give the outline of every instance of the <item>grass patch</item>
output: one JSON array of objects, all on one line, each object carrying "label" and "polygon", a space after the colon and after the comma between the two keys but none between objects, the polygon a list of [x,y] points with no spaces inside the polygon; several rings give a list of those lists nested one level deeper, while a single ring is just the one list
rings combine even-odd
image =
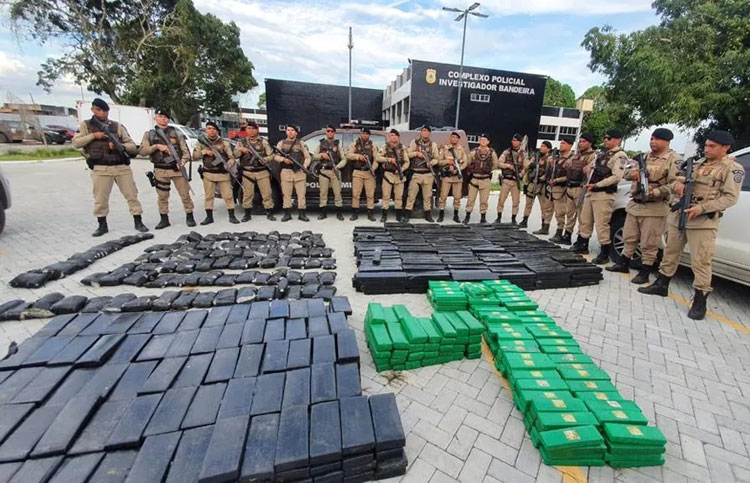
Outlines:
[{"label": "grass patch", "polygon": [[81,153],[77,150],[72,148],[53,149],[49,148],[39,148],[31,151],[16,149],[10,149],[0,155],[0,161],[38,160],[43,159],[56,159],[63,158],[80,157]]}]

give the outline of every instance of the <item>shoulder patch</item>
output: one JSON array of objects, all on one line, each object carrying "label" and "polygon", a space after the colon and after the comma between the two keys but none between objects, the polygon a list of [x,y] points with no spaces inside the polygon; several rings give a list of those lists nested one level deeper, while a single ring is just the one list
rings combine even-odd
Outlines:
[{"label": "shoulder patch", "polygon": [[734,182],[740,184],[741,184],[744,178],[745,174],[744,170],[742,169],[736,169],[732,171],[733,177]]}]

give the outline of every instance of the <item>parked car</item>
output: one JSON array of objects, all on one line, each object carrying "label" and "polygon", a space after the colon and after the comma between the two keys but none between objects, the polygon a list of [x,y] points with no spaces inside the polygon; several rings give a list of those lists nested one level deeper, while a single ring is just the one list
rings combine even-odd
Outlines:
[{"label": "parked car", "polygon": [[64,126],[58,125],[45,125],[45,129],[54,131],[58,133],[64,137],[66,141],[71,141],[75,134],[75,130]]},{"label": "parked car", "polygon": [[15,120],[0,120],[0,142],[14,142],[19,143],[25,140],[33,140],[41,142],[46,141],[47,144],[65,144],[66,138],[55,130],[44,128],[40,131],[36,126],[28,122],[24,122]]},{"label": "parked car", "polygon": [[12,205],[11,200],[11,195],[9,182],[0,168],[0,234],[3,230],[5,225],[6,216],[5,215],[5,210],[9,209]]}]

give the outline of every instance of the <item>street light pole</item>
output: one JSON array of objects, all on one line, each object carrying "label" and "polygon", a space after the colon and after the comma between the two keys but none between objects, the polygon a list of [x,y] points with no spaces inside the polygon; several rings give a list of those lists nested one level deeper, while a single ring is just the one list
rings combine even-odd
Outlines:
[{"label": "street light pole", "polygon": [[351,123],[352,119],[352,51],[353,47],[352,34],[352,29],[353,28],[349,27],[349,41],[348,45],[349,53],[349,81],[348,104],[348,122]]}]

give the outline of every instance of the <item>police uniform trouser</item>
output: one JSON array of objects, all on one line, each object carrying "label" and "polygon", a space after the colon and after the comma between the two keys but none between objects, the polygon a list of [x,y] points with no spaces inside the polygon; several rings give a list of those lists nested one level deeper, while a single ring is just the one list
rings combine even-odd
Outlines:
[{"label": "police uniform trouser", "polygon": [[204,171],[203,177],[205,200],[205,210],[213,210],[215,194],[215,187],[218,185],[221,196],[226,205],[227,209],[234,209],[235,207],[231,182],[229,173],[210,173]]},{"label": "police uniform trouser", "polygon": [[512,215],[517,215],[519,210],[520,200],[520,191],[515,180],[502,179],[501,184],[501,190],[497,207],[497,213],[502,214],[505,203],[509,194],[511,195],[512,201]]},{"label": "police uniform trouser", "polygon": [[529,186],[528,193],[533,196],[526,195],[525,207],[524,210],[524,217],[530,216],[533,208],[534,200],[538,198],[541,209],[543,223],[548,224],[551,220],[553,213],[553,201],[546,197],[544,185],[542,183],[537,187],[532,186],[534,185]]},{"label": "police uniform trouser", "polygon": [[131,215],[142,215],[142,208],[137,196],[138,192],[130,166],[126,165],[117,165],[111,166],[95,165],[91,173],[94,201],[94,216],[99,217],[106,217],[109,212],[109,199],[113,184],[116,183],[121,193],[126,200],[128,204],[129,211]]},{"label": "police uniform trouser", "polygon": [[283,198],[283,209],[290,209],[292,206],[292,192],[296,193],[298,208],[302,210],[306,209],[306,173],[300,170],[295,172],[291,169],[282,169],[281,174],[281,179]]},{"label": "police uniform trouser", "polygon": [[662,216],[636,216],[631,214],[627,214],[623,231],[624,244],[623,255],[628,258],[632,258],[636,248],[640,243],[642,263],[645,265],[652,265],[655,261],[657,256],[659,243],[665,228],[666,217]]},{"label": "police uniform trouser", "polygon": [[329,186],[332,190],[334,195],[334,203],[336,207],[342,207],[343,205],[341,190],[341,183],[336,176],[334,171],[329,169],[320,170],[319,184],[320,190],[320,195],[319,193],[320,201],[319,205],[321,208],[327,206],[328,200]]},{"label": "police uniform trouser", "polygon": [[374,175],[368,170],[358,170],[356,169],[352,171],[352,208],[359,208],[360,204],[360,199],[363,188],[365,192],[367,208],[372,210],[374,207],[374,203],[376,183]]},{"label": "police uniform trouser", "polygon": [[192,213],[194,209],[194,205],[190,195],[190,186],[188,181],[182,176],[181,172],[168,169],[163,169],[155,168],[154,172],[158,202],[158,209],[160,214],[168,214],[169,210],[170,180],[174,185],[181,199],[184,209],[186,213]]},{"label": "police uniform trouser", "polygon": [[594,228],[596,229],[597,239],[601,245],[610,245],[610,225],[614,199],[611,197],[604,199],[593,200],[590,193],[584,200],[580,215],[580,221],[579,232],[582,237],[586,238],[590,238]]},{"label": "police uniform trouser", "polygon": [[465,209],[466,213],[472,213],[477,196],[479,194],[480,204],[480,214],[486,214],[488,207],[488,203],[490,192],[491,180],[488,176],[486,179],[481,179],[474,177],[469,182],[467,203]]},{"label": "police uniform trouser", "polygon": [[660,267],[660,273],[671,278],[676,273],[681,255],[687,242],[689,246],[691,266],[694,276],[693,287],[705,293],[712,292],[712,262],[715,252],[716,228],[696,229],[685,229],[686,238],[682,236],[677,225],[678,213],[669,214],[667,233],[667,242]]},{"label": "police uniform trouser", "polygon": [[381,207],[384,211],[389,209],[390,205],[391,195],[393,194],[395,209],[399,210],[402,209],[403,203],[404,185],[404,181],[399,179],[398,174],[387,172],[385,172],[383,178],[381,186],[382,194],[382,198]]},{"label": "police uniform trouser", "polygon": [[423,207],[426,212],[432,209],[432,189],[434,182],[434,176],[430,173],[414,173],[410,182],[408,189],[408,193],[406,209],[408,210],[412,210],[417,197],[420,191],[422,192]]},{"label": "police uniform trouser", "polygon": [[449,177],[443,178],[442,177],[440,189],[440,195],[438,203],[438,207],[441,211],[445,209],[447,202],[447,197],[451,194],[453,198],[453,203],[454,211],[458,211],[460,208],[462,193],[462,188],[463,184],[461,179],[456,176]]},{"label": "police uniform trouser", "polygon": [[565,233],[573,233],[578,218],[579,210],[576,204],[581,192],[582,187],[566,187],[566,216]]},{"label": "police uniform trouser", "polygon": [[252,172],[248,171],[243,171],[242,175],[243,197],[242,207],[246,209],[251,209],[253,205],[255,193],[255,186],[257,185],[261,195],[263,207],[268,210],[273,209],[274,205],[271,184],[271,176],[267,169]]},{"label": "police uniform trouser", "polygon": [[557,227],[558,230],[563,230],[566,225],[567,203],[566,188],[561,186],[554,186],[552,189],[552,200]]}]

